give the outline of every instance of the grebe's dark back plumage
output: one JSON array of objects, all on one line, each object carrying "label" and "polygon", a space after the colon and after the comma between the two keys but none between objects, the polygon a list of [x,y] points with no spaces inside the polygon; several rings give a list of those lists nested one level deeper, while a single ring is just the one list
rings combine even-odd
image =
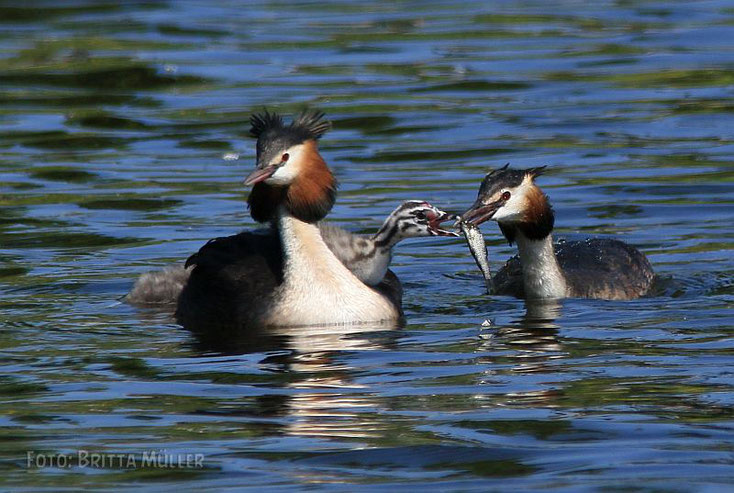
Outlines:
[{"label": "grebe's dark back plumage", "polygon": [[510,244],[517,243],[520,254],[510,259],[494,278],[495,292],[523,298],[554,298],[573,297],[627,300],[644,296],[650,289],[655,276],[647,258],[635,248],[619,240],[602,238],[563,242],[553,245],[551,235],[554,224],[554,214],[548,198],[534,182],[546,167],[515,170],[506,165],[487,174],[482,182],[476,203],[463,215],[463,220],[476,224],[492,219],[497,221],[503,234]]},{"label": "grebe's dark back plumage", "polygon": [[[237,235],[212,239],[188,259],[185,266],[192,269],[190,277],[178,300],[177,318],[184,326],[199,330],[205,330],[211,327],[256,324],[263,316],[263,310],[271,305],[276,288],[283,282],[283,261],[280,238],[274,228],[243,232]],[[258,296],[239,296],[243,293],[259,293]]]}]

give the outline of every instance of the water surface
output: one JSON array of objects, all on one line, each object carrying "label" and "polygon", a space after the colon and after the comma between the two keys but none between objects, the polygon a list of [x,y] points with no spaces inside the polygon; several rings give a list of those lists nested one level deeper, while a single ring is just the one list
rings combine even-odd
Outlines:
[{"label": "water surface", "polygon": [[[504,2],[319,2],[105,2],[0,2],[0,381],[0,466],[5,488],[227,488],[405,490],[558,489],[722,490],[734,477],[732,387],[734,188],[734,10],[729,2]],[[335,124],[320,145],[340,182],[340,195],[329,220],[358,232],[373,232],[400,200],[425,199],[457,213],[472,203],[485,171],[508,162],[518,167],[551,166],[540,182],[554,202],[558,237],[617,236],[645,251],[662,280],[653,296],[630,302],[566,300],[559,305],[528,306],[521,300],[483,295],[483,282],[462,240],[414,239],[398,246],[393,267],[404,283],[407,325],[402,328],[307,329],[244,335],[236,341],[200,341],[163,314],[119,302],[140,273],[184,259],[209,239],[252,227],[241,182],[253,165],[254,144],[247,136],[249,114],[266,106],[289,114],[307,105],[324,109]],[[47,453],[164,451],[205,454],[204,469],[25,468],[28,450]],[[484,226],[495,270],[513,253],[490,223]]]}]

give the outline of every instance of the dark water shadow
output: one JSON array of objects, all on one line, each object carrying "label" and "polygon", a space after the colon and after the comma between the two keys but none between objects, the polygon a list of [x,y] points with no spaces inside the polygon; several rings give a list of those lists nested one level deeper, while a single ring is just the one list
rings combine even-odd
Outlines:
[{"label": "dark water shadow", "polygon": [[183,327],[194,336],[193,348],[198,352],[204,354],[238,355],[251,353],[289,350],[297,354],[318,353],[370,349],[385,349],[394,346],[404,322],[396,323],[347,325],[284,327],[262,326],[252,325],[245,327],[235,325],[225,326],[219,324],[208,327]]}]

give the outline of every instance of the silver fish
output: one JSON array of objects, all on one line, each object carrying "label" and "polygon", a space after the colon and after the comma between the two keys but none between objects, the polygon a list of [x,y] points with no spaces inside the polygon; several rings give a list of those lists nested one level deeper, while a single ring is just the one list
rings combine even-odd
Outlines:
[{"label": "silver fish", "polygon": [[461,221],[458,224],[464,235],[470,250],[484,278],[488,294],[492,293],[494,289],[490,271],[489,258],[483,235],[477,226]]}]

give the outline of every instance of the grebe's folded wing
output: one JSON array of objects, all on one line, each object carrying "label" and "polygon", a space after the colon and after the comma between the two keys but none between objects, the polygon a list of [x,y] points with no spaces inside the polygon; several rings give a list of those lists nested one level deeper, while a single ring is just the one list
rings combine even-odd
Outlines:
[{"label": "grebe's folded wing", "polygon": [[212,239],[187,260],[186,267],[193,266],[190,277],[179,298],[176,315],[180,323],[194,330],[199,326],[210,325],[215,319],[221,324],[246,322],[250,320],[257,320],[262,311],[268,306],[268,302],[275,294],[276,289],[283,281],[283,257],[280,239],[274,229],[264,231],[244,232],[236,235]]},{"label": "grebe's folded wing", "polygon": [[524,298],[524,285],[522,269],[522,265],[517,255],[509,259],[493,278],[494,289],[496,294],[513,296],[519,298]]}]

